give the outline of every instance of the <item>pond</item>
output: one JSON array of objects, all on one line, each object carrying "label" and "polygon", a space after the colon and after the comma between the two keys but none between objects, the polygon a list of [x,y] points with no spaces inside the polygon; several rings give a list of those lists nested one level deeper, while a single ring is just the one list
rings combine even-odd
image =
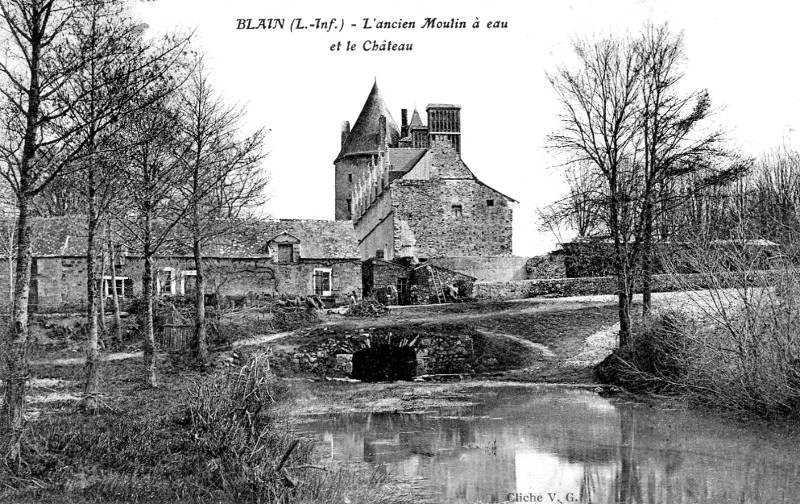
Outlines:
[{"label": "pond", "polygon": [[416,481],[421,494],[448,502],[677,503],[791,503],[800,498],[800,439],[783,433],[691,411],[660,409],[641,404],[605,399],[588,390],[546,387],[506,387],[471,389],[474,406],[444,409],[417,414],[381,413],[309,416],[302,429],[329,447],[331,456],[339,460],[367,462],[401,479]]}]

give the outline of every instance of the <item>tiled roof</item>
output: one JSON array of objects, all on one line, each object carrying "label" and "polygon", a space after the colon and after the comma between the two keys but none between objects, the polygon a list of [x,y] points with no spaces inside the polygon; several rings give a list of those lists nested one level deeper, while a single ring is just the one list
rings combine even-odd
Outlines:
[{"label": "tiled roof", "polygon": [[[32,255],[36,257],[61,256],[80,256],[86,254],[86,239],[87,235],[85,219],[81,216],[73,216],[69,217],[45,218],[31,218]],[[7,250],[10,237],[14,235],[16,223],[13,219],[1,219],[0,224],[0,231],[4,254],[8,252]]]},{"label": "tiled roof", "polygon": [[[319,259],[360,259],[352,221],[302,220],[295,219],[277,220],[263,220],[249,219],[227,226],[234,230],[222,236],[214,238],[205,248],[204,254],[211,257],[254,257],[267,256],[265,246],[268,241],[285,232],[299,239],[302,258]],[[83,256],[86,252],[86,226],[82,216],[52,218],[35,218],[31,219],[32,235],[32,253],[34,257]],[[175,238],[161,250],[159,255],[191,255],[191,241],[187,238]],[[0,220],[0,233],[7,237],[14,224],[11,220]],[[129,253],[136,255],[139,247],[133,239],[127,243]],[[102,232],[98,232],[97,247],[102,247]]]},{"label": "tiled roof", "polygon": [[295,219],[282,219],[280,220],[250,220],[233,232],[223,237],[215,239],[213,244],[207,246],[207,255],[222,257],[257,257],[266,255],[265,245],[270,240],[281,234],[286,233],[300,240],[301,258],[318,259],[356,259],[360,258],[357,248],[357,243],[352,221],[338,221]]},{"label": "tiled roof", "polygon": [[387,134],[388,145],[397,145],[400,136],[400,132],[381,95],[376,81],[363,107],[336,160],[351,155],[376,152],[379,148],[379,119],[381,115],[386,116]]},{"label": "tiled roof", "polygon": [[424,155],[427,149],[397,148],[388,149],[388,156],[389,162],[392,167],[392,171],[396,171],[407,172],[417,164]]}]

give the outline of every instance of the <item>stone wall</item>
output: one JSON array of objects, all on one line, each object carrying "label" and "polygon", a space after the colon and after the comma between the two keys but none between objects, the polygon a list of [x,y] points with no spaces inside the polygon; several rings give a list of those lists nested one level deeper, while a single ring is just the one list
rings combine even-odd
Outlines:
[{"label": "stone wall", "polygon": [[512,209],[508,200],[499,193],[473,179],[410,180],[400,179],[393,182],[391,186],[394,215],[394,249],[400,255],[415,255],[420,258],[451,256],[512,256]]},{"label": "stone wall", "polygon": [[[377,328],[368,330],[356,330],[346,331],[321,340],[299,346],[291,357],[292,365],[295,371],[318,375],[346,377],[352,373],[352,355],[362,349],[379,345],[402,346],[412,346],[416,351],[417,367],[416,374],[471,373],[472,369],[468,363],[473,351],[473,341],[469,335],[432,334],[421,331],[418,335],[395,335],[390,328]],[[319,335],[320,328],[314,333]]]},{"label": "stone wall", "polygon": [[463,257],[444,257],[430,258],[429,263],[474,277],[479,281],[503,281],[522,280],[530,278],[526,269],[529,258],[512,256],[507,257],[499,256],[467,256]]},{"label": "stone wall", "polygon": [[[270,294],[309,295],[314,293],[313,275],[315,269],[331,269],[332,297],[339,301],[344,301],[349,293],[355,291],[360,298],[362,289],[361,268],[360,261],[356,259],[300,259],[299,263],[277,264],[270,259],[260,258],[206,258],[205,265],[209,292],[217,292],[224,296],[244,296],[258,294]],[[160,271],[163,279],[163,268],[173,268],[176,277],[174,290],[178,295],[183,293],[182,285],[185,272],[194,270],[194,262],[188,258],[159,258],[155,265],[156,271]],[[143,265],[141,260],[128,260],[119,275],[138,279],[134,284],[134,295],[141,295],[141,276]]]},{"label": "stone wall", "polygon": [[532,257],[528,259],[525,266],[526,272],[526,279],[541,279],[564,278],[568,276],[566,270],[564,253],[559,252],[552,252],[545,255]]},{"label": "stone wall", "polygon": [[[483,300],[501,300],[520,299],[536,297],[560,297],[617,294],[617,288],[616,277],[598,277],[539,279],[505,282],[476,282],[473,286],[473,294],[476,299]],[[718,286],[720,278],[730,274],[732,282],[731,287],[740,283],[741,273],[716,273],[711,279],[708,275],[698,274],[686,274],[678,275],[662,274],[652,275],[652,292],[668,292],[682,290],[689,288],[698,289],[707,287],[709,281]],[[755,272],[761,283],[769,280],[770,272]],[[640,292],[640,285],[635,286],[636,292]]]},{"label": "stone wall", "polygon": [[[331,269],[332,299],[336,302],[345,302],[350,292],[355,291],[361,298],[362,286],[361,263],[356,259],[336,259],[322,260],[300,259],[299,263],[275,264],[270,258],[218,258],[206,258],[207,293],[217,292],[225,296],[240,296],[267,294],[309,295],[314,293],[313,277],[315,268]],[[31,282],[37,291],[31,296],[38,309],[79,308],[85,306],[86,288],[86,260],[81,257],[36,258],[35,282]],[[185,294],[186,272],[194,271],[194,262],[189,258],[157,258],[154,262],[154,274],[164,284],[166,280],[165,267],[173,270],[173,294]],[[117,266],[117,277],[125,282],[127,298],[142,295],[142,283],[143,259],[128,258]],[[7,269],[5,262],[0,261],[0,271]],[[0,281],[7,280],[7,273]]]},{"label": "stone wall", "polygon": [[361,177],[368,170],[372,167],[373,155],[364,155],[362,156],[351,156],[341,160],[335,164],[335,220],[349,220],[352,218],[351,213],[347,209],[347,199],[353,199],[352,193],[353,183]]},{"label": "stone wall", "polygon": [[396,287],[398,278],[410,279],[410,271],[407,267],[391,262],[378,259],[370,259],[362,263],[363,295],[368,296],[376,289],[392,286]]},{"label": "stone wall", "polygon": [[[738,241],[720,240],[703,245],[686,242],[657,242],[653,244],[652,271],[656,273],[674,272],[683,273],[697,273],[697,257],[705,255],[716,257],[719,267],[726,267],[726,262],[731,261],[727,267],[735,269],[746,263],[749,268],[769,269],[774,259],[781,256],[780,247],[774,243],[757,240]],[[576,278],[591,276],[614,275],[614,244],[607,241],[585,241],[562,244],[567,277]]]},{"label": "stone wall", "polygon": [[363,260],[375,256],[377,250],[385,250],[385,259],[391,259],[394,255],[394,222],[392,210],[392,196],[390,190],[383,190],[377,197],[375,201],[354,223],[355,234],[358,241],[358,250]]}]

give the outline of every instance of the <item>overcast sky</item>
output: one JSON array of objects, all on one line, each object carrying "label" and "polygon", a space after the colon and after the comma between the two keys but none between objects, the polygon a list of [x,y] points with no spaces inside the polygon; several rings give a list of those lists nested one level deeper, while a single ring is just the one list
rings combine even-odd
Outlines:
[{"label": "overcast sky", "polygon": [[[707,88],[718,111],[716,119],[728,132],[731,146],[753,156],[786,142],[798,147],[794,129],[800,127],[799,36],[796,26],[800,8],[787,1],[719,2],[688,0],[535,2],[493,1],[424,1],[383,2],[369,1],[158,0],[140,5],[140,13],[155,33],[175,28],[196,30],[196,47],[205,52],[215,85],[228,99],[247,105],[249,127],[264,126],[269,129],[266,166],[271,178],[267,213],[276,218],[333,219],[333,161],[339,151],[341,121],[354,122],[376,78],[396,122],[400,124],[400,109],[418,107],[423,117],[427,103],[454,103],[462,105],[462,158],[479,179],[520,202],[514,212],[514,253],[525,256],[547,252],[556,246],[552,235],[538,232],[536,209],[554,201],[564,189],[556,163],[546,150],[546,135],[557,128],[558,105],[545,74],[571,58],[571,40],[639,29],[645,21],[668,22],[673,30],[684,32],[687,57],[685,87],[695,90]],[[239,19],[284,18],[283,30],[236,30]],[[411,52],[365,52],[364,41],[413,44]],[[416,29],[364,29],[364,20],[415,21]],[[296,17],[306,24],[336,18],[335,30],[289,30]],[[467,29],[422,29],[426,17],[443,21],[458,19],[467,23]],[[489,21],[507,21],[507,28],[487,29]],[[353,52],[343,50],[347,40],[358,46]],[[330,51],[331,45],[342,42],[341,51]],[[481,28],[471,28],[476,19]]]}]

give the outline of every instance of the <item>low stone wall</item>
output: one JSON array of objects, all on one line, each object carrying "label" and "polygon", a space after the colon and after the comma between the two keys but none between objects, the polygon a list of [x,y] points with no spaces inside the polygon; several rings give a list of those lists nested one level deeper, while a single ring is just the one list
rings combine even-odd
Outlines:
[{"label": "low stone wall", "polygon": [[[616,277],[606,276],[599,277],[539,279],[505,282],[476,282],[473,287],[473,294],[476,299],[483,300],[500,300],[521,299],[535,297],[562,297],[592,295],[605,295],[618,293]],[[688,288],[706,288],[711,277],[703,274],[685,274],[681,275],[657,274],[652,276],[652,292],[668,292],[682,290]],[[732,287],[741,283],[735,279],[741,279],[743,273],[719,273],[714,276],[715,280],[723,279],[727,276]],[[775,273],[763,271],[751,274],[760,277],[758,281],[763,283],[770,280],[769,276]],[[635,286],[636,292],[640,292],[640,285]]]},{"label": "low stone wall", "polygon": [[473,342],[470,335],[431,334],[422,331],[418,334],[395,334],[390,330],[376,328],[366,331],[361,330],[343,331],[328,338],[299,346],[296,352],[291,356],[292,364],[295,370],[300,372],[333,377],[347,377],[353,372],[352,364],[353,354],[362,349],[379,345],[400,346],[410,346],[415,350],[417,363],[416,374],[463,373],[471,372],[469,360],[473,353]]},{"label": "low stone wall", "polygon": [[513,256],[469,256],[465,257],[438,257],[429,259],[429,263],[474,277],[479,281],[505,281],[522,280],[527,278],[526,265],[529,258]]}]

